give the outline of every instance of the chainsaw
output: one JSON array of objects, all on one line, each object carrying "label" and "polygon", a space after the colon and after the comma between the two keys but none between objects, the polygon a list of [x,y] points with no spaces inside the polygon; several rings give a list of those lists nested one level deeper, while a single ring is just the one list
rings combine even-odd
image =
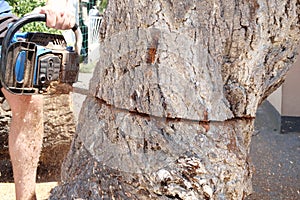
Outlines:
[{"label": "chainsaw", "polygon": [[2,42],[1,60],[0,77],[2,86],[12,93],[25,95],[55,93],[56,88],[63,88],[69,91],[73,84],[78,80],[80,47],[82,42],[81,33],[77,24],[72,29],[75,35],[76,41],[74,46],[68,46],[66,41],[63,35],[37,32],[17,32],[20,28],[29,23],[38,21],[42,22],[46,22],[46,15],[42,14],[30,14],[19,19],[10,26]]}]

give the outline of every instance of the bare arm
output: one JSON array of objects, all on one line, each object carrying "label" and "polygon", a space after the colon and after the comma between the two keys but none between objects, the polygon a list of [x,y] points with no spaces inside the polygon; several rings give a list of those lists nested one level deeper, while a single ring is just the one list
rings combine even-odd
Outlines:
[{"label": "bare arm", "polygon": [[38,8],[35,11],[42,14],[46,14],[47,16],[47,20],[46,25],[51,28],[60,29],[64,30],[72,28],[75,24],[75,15],[70,11],[72,10],[68,0],[48,0],[46,6]]}]

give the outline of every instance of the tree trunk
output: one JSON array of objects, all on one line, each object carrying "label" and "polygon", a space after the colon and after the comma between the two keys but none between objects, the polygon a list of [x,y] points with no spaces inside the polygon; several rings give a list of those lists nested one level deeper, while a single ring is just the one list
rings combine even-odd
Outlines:
[{"label": "tree trunk", "polygon": [[[59,95],[44,95],[44,132],[43,143],[38,170],[38,181],[59,181],[61,172],[60,167],[64,158],[67,154],[71,143],[71,139],[75,132],[75,121],[72,107],[71,94],[61,94]],[[9,125],[11,118],[11,111],[7,101],[4,101],[4,98],[0,98],[0,126],[1,124],[0,133],[0,181],[4,182],[13,181],[13,174],[8,149],[8,143]]]},{"label": "tree trunk", "polygon": [[299,33],[299,2],[295,0],[280,1],[272,0],[239,1],[229,0],[210,1],[176,0],[168,1],[110,0],[101,28],[100,59],[90,83],[90,93],[83,105],[75,138],[68,156],[63,165],[63,183],[52,192],[51,199],[70,199],[75,198],[104,199],[243,199],[251,193],[251,166],[248,159],[249,148],[255,115],[258,105],[283,82],[285,76],[295,57]]}]

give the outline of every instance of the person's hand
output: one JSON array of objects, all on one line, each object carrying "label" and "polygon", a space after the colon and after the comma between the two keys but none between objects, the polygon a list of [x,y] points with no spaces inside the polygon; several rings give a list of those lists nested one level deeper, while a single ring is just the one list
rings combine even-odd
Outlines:
[{"label": "person's hand", "polygon": [[52,28],[64,30],[73,28],[73,27],[75,24],[75,15],[66,9],[59,9],[50,5],[45,5],[47,6],[40,7],[35,9],[34,11],[35,13],[46,14],[46,25],[50,28]]}]

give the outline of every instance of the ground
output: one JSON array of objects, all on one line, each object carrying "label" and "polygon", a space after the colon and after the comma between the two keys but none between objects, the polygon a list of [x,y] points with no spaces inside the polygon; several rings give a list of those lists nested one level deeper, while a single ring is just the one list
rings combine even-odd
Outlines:
[{"label": "ground", "polygon": [[[38,169],[37,180],[37,199],[39,200],[43,200],[48,199],[51,189],[55,187],[58,183],[60,181],[60,177],[59,175],[60,169],[56,167],[56,169],[52,167],[48,168],[42,165],[40,165]],[[15,190],[13,180],[13,175],[10,161],[8,158],[4,159],[1,158],[0,165],[1,170],[0,173],[0,199],[3,200],[14,200],[15,198]]]},{"label": "ground", "polygon": [[[38,183],[37,186],[37,199],[40,200],[44,200],[48,198],[51,190],[54,187],[59,183],[55,182],[46,182],[44,183]],[[0,183],[0,195],[2,200],[13,200],[15,199],[15,195],[14,184],[12,183]]]}]

